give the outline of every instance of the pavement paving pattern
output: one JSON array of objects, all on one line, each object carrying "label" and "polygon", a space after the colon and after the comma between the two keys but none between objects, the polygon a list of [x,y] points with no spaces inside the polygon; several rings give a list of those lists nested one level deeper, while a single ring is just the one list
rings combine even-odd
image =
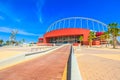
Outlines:
[{"label": "pavement paving pattern", "polygon": [[26,62],[24,62],[20,64],[15,65],[13,66],[0,71],[0,80],[61,80],[63,75],[64,70],[69,56],[70,50],[70,46],[68,45],[66,46],[65,46],[59,49],[52,52],[51,53],[40,57]]},{"label": "pavement paving pattern", "polygon": [[[76,55],[79,66],[80,71],[82,75],[83,80],[120,80],[120,61],[119,59],[115,59],[115,57],[118,58],[119,56],[120,59],[120,52],[118,51],[101,50],[97,49],[83,49],[79,50],[76,50],[75,52],[76,54],[74,55]],[[111,56],[110,57],[109,59],[109,55],[112,55],[111,54],[116,56],[113,56],[113,60]],[[102,56],[100,55],[104,55]],[[107,58],[106,56],[107,54]],[[116,57],[117,55],[118,57]],[[104,56],[105,55],[105,58]]]}]

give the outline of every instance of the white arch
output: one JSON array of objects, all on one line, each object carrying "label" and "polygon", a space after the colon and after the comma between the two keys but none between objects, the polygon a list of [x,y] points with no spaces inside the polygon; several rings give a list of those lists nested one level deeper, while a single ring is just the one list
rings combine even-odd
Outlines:
[{"label": "white arch", "polygon": [[[58,30],[61,26],[59,24],[63,22],[64,25],[63,26],[62,29],[64,27],[65,29],[64,24],[65,25],[65,21],[69,20],[68,21],[68,26],[69,24],[68,29],[70,26],[70,20],[73,20],[74,18],[75,22],[74,25],[78,24],[76,23],[76,19],[80,19],[81,20],[80,24],[82,29],[83,24],[82,26],[82,21],[85,20],[86,20],[87,24],[87,28],[89,24],[88,25],[88,21],[91,21],[93,25],[93,28],[96,29],[94,27],[95,25],[93,24],[97,23],[99,26],[99,24],[103,26],[102,27],[106,27],[107,29],[107,24],[106,24],[102,22],[91,18],[81,17],[68,17],[70,18],[65,18],[58,20],[53,23],[48,27],[47,32],[57,29],[56,27],[57,23],[59,26]],[[55,26],[54,27],[54,25],[55,25]],[[74,27],[74,26],[73,25],[73,27]],[[103,28],[103,29],[104,29],[105,28]],[[94,30],[94,31],[95,31],[95,30]]]}]

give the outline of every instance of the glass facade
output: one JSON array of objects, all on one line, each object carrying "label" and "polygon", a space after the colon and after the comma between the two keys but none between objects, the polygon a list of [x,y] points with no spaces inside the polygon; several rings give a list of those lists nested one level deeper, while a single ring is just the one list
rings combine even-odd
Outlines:
[{"label": "glass facade", "polygon": [[49,39],[49,43],[79,43],[80,42],[79,39],[80,36],[61,36],[57,37],[53,37]]}]

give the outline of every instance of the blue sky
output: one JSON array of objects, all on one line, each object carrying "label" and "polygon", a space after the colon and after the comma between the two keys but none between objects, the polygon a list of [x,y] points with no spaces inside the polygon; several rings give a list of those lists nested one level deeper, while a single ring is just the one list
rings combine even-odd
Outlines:
[{"label": "blue sky", "polygon": [[25,39],[28,42],[34,41],[35,42],[37,41],[38,37],[43,35],[46,31],[49,25],[53,22],[59,19],[63,18],[76,16],[93,18],[101,21],[107,24],[112,22],[116,22],[120,23],[120,1],[118,0],[0,0],[0,39],[8,40],[9,38],[10,32],[12,29],[16,29],[20,31],[18,32],[17,36],[17,40]]}]

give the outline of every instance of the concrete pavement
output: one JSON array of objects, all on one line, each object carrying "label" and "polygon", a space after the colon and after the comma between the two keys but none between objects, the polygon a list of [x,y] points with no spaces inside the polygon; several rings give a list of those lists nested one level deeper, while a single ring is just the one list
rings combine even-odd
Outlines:
[{"label": "concrete pavement", "polygon": [[117,58],[120,58],[120,53],[117,49],[116,51],[114,50],[104,50],[104,49],[102,50],[98,48],[99,49],[82,48],[81,50],[77,49],[75,51],[75,55],[76,55],[79,67],[79,69],[80,69],[83,80],[120,80],[120,60]]}]

